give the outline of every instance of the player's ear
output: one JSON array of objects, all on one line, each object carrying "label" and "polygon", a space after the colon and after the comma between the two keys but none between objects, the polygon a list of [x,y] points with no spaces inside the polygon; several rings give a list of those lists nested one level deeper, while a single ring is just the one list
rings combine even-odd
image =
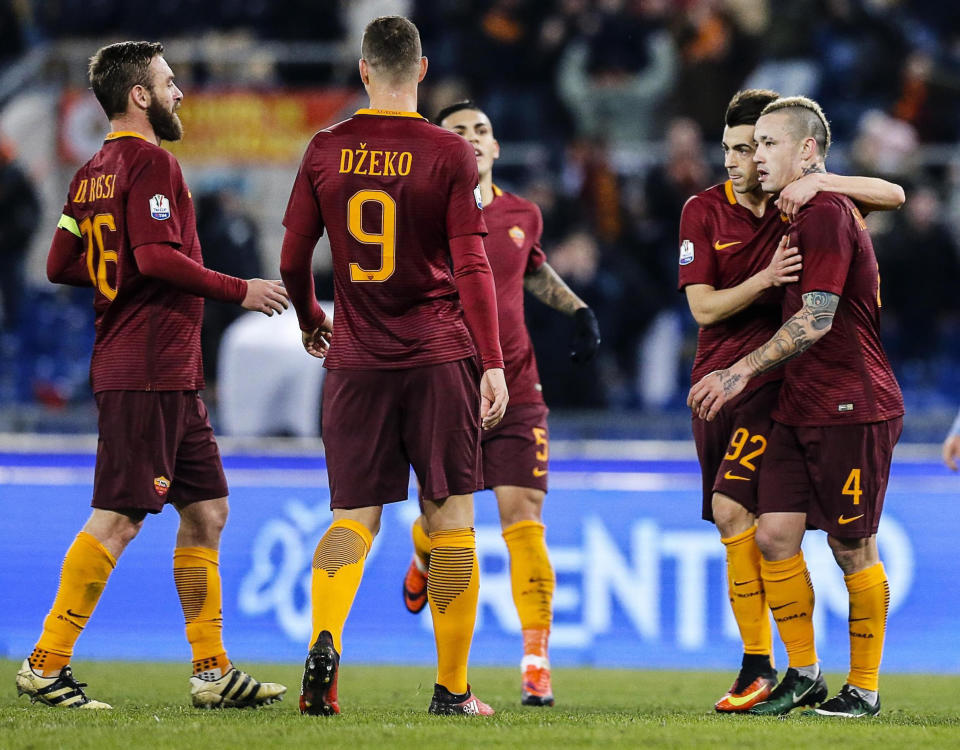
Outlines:
[{"label": "player's ear", "polygon": [[367,63],[365,59],[361,58],[359,61],[359,71],[362,83],[366,86],[369,85],[369,68]]},{"label": "player's ear", "polygon": [[128,100],[141,109],[146,110],[150,104],[150,93],[146,86],[137,84],[132,87],[128,96]]},{"label": "player's ear", "polygon": [[426,74],[428,66],[428,60],[426,56],[421,56],[419,64],[419,70],[417,82],[420,83],[424,78]]},{"label": "player's ear", "polygon": [[494,160],[498,159],[500,155],[500,145],[498,141],[494,138],[493,143],[492,156]]}]

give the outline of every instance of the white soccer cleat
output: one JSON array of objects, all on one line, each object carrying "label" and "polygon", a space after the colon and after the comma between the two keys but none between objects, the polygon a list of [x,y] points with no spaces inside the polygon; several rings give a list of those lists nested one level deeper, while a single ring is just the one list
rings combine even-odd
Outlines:
[{"label": "white soccer cleat", "polygon": [[39,702],[52,707],[87,709],[111,709],[112,705],[88,698],[81,689],[87,684],[78,682],[73,676],[69,665],[63,667],[59,675],[55,677],[44,677],[33,670],[26,658],[16,676],[17,695],[28,695],[32,702]]},{"label": "white soccer cleat", "polygon": [[194,706],[200,708],[242,708],[266,705],[281,699],[287,688],[281,684],[268,682],[260,683],[248,674],[234,667],[219,679],[212,681],[194,676],[190,676],[191,698]]}]

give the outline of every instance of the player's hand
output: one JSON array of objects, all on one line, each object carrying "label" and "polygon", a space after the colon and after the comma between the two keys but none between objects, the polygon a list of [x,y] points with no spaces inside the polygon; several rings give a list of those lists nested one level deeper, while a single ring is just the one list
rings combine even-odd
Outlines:
[{"label": "player's hand", "polygon": [[505,413],[509,397],[505,381],[504,370],[500,368],[492,368],[484,371],[480,385],[481,407],[481,422],[483,429],[490,429],[496,426],[502,419]]},{"label": "player's hand", "polygon": [[247,280],[247,292],[241,304],[244,309],[263,313],[268,316],[272,316],[274,312],[281,313],[288,308],[288,294],[280,280],[266,280],[255,278]]},{"label": "player's hand", "polygon": [[722,370],[714,371],[705,376],[691,388],[687,400],[687,404],[692,410],[694,414],[707,421],[712,421],[719,412],[723,405],[740,393],[748,382],[748,378],[736,371],[736,364],[732,367]]},{"label": "player's hand", "polygon": [[332,319],[328,315],[319,326],[311,331],[301,331],[303,345],[306,351],[312,356],[322,359],[327,355],[332,337],[333,329]]},{"label": "player's hand", "polygon": [[775,251],[770,263],[763,271],[767,287],[778,287],[799,281],[799,274],[802,269],[802,258],[797,247],[789,247],[789,235],[784,235]]},{"label": "player's hand", "polygon": [[784,187],[775,203],[779,210],[791,220],[795,219],[800,208],[811,200],[820,192],[822,173],[812,173],[801,177]]},{"label": "player's hand", "polygon": [[574,312],[574,321],[575,327],[574,336],[570,346],[570,359],[576,363],[585,363],[594,358],[601,342],[600,330],[596,317],[591,308],[587,307],[581,307]]},{"label": "player's hand", "polygon": [[958,471],[958,459],[960,459],[960,435],[950,435],[945,440],[942,447],[942,454],[944,462],[951,470]]}]

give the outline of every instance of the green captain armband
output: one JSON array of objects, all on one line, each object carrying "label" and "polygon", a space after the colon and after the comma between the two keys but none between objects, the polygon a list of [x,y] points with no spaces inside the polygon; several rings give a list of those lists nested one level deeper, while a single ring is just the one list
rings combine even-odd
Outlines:
[{"label": "green captain armband", "polygon": [[62,214],[58,222],[57,227],[62,228],[73,234],[78,238],[82,236],[77,223],[75,219],[64,214]]}]

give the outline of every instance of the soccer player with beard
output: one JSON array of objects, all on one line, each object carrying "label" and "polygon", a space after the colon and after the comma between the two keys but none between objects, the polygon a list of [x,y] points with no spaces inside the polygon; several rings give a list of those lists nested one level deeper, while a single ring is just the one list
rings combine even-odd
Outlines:
[{"label": "soccer player with beard", "polygon": [[[880,709],[878,682],[890,589],[875,541],[894,448],[902,427],[903,399],[879,338],[879,268],[862,214],[848,197],[823,191],[800,210],[788,231],[805,259],[801,281],[786,288],[783,301],[784,323],[770,339],[726,368],[709,373],[692,387],[687,402],[707,422],[754,380],[786,364],[758,488],[756,543],[761,552],[760,573],[768,603],[789,656],[789,670],[774,692],[748,712],[759,715],[783,715],[800,706],[812,706],[826,699],[828,691],[817,660],[813,627],[814,592],[800,546],[807,526],[824,530],[847,587],[849,598],[850,671],[841,692],[807,714],[847,718],[876,715]],[[768,103],[755,126],[756,150],[753,157],[764,192],[774,195],[804,174],[823,174],[831,131],[820,106],[805,97],[789,97]]]},{"label": "soccer player with beard", "polygon": [[177,112],[183,96],[157,42],[122,42],[101,48],[89,61],[90,84],[112,127],[104,145],[74,176],[48,256],[47,273],[52,282],[93,288],[96,334],[91,362],[91,381],[99,412],[99,435],[91,515],[64,558],[58,592],[37,644],[15,677],[18,692],[50,706],[105,710],[109,704],[86,697],[69,664],[76,641],[86,625],[121,554],[141,528],[148,513],[159,513],[170,502],[181,515],[172,567],[193,654],[193,675],[189,680],[193,705],[206,708],[259,706],[280,699],[287,688],[275,683],[261,683],[232,665],[223,646],[218,546],[228,512],[227,486],[217,445],[199,392],[204,386],[200,350],[203,297],[233,302],[271,316],[287,307],[285,291],[278,282],[239,279],[204,269],[191,197],[176,159],[158,143],[180,139],[183,130]]},{"label": "soccer player with beard", "polygon": [[[573,317],[575,326],[571,357],[575,362],[587,361],[595,355],[600,342],[599,326],[592,311],[563,281],[550,266],[541,247],[542,217],[538,206],[493,184],[492,167],[500,152],[489,118],[474,102],[463,101],[444,108],[434,120],[438,125],[464,137],[473,147],[478,168],[484,216],[488,231],[484,244],[496,285],[500,336],[511,403],[508,413],[498,427],[483,432],[482,445],[484,488],[494,490],[510,559],[512,591],[522,627],[524,654],[521,664],[522,679],[521,702],[525,705],[554,705],[548,654],[555,577],[545,542],[542,512],[547,486],[548,462],[548,411],[543,398],[533,348],[524,320],[524,289],[552,308]],[[430,553],[427,518],[422,514],[413,525],[414,555],[404,581],[404,601],[410,612],[421,612],[428,599]]]},{"label": "soccer player with beard", "polygon": [[[784,188],[775,203],[761,187],[754,161],[754,126],[763,108],[779,97],[770,90],[747,90],[736,93],[727,107],[722,143],[729,180],[693,196],[684,207],[680,228],[679,288],[684,290],[692,313],[700,328],[692,375],[693,382],[715,369],[723,368],[769,339],[780,326],[782,286],[798,281],[802,265],[800,257],[784,236],[787,218],[822,190],[848,194],[866,210],[897,208],[904,200],[900,187],[879,179],[815,173],[802,177]],[[783,372],[775,370],[757,378],[711,422],[693,414],[692,426],[703,478],[702,518],[715,523],[726,550],[729,601],[745,647],[740,672],[729,691],[714,705],[718,712],[743,712],[767,698],[776,684],[767,600],[760,572],[760,552],[755,541],[758,474],[770,433],[772,411],[777,402]]]},{"label": "soccer player with beard", "polygon": [[[503,418],[508,398],[499,339],[495,290],[482,239],[485,232],[474,149],[460,137],[430,123],[416,113],[418,86],[428,70],[416,27],[406,18],[394,16],[371,20],[363,34],[359,70],[371,104],[352,117],[317,133],[306,149],[287,208],[280,270],[296,310],[306,351],[326,359],[321,423],[334,518],[314,554],[311,593],[313,631],[302,684],[300,711],[314,716],[340,713],[337,686],[344,628],[385,503],[406,500],[412,464],[430,529],[430,603],[439,662],[430,713],[488,715],[494,711],[473,695],[466,676],[478,600],[478,577],[472,493],[480,488],[480,428],[491,429]],[[311,270],[312,252],[322,232],[328,232],[333,263],[335,326],[316,301]]]}]

